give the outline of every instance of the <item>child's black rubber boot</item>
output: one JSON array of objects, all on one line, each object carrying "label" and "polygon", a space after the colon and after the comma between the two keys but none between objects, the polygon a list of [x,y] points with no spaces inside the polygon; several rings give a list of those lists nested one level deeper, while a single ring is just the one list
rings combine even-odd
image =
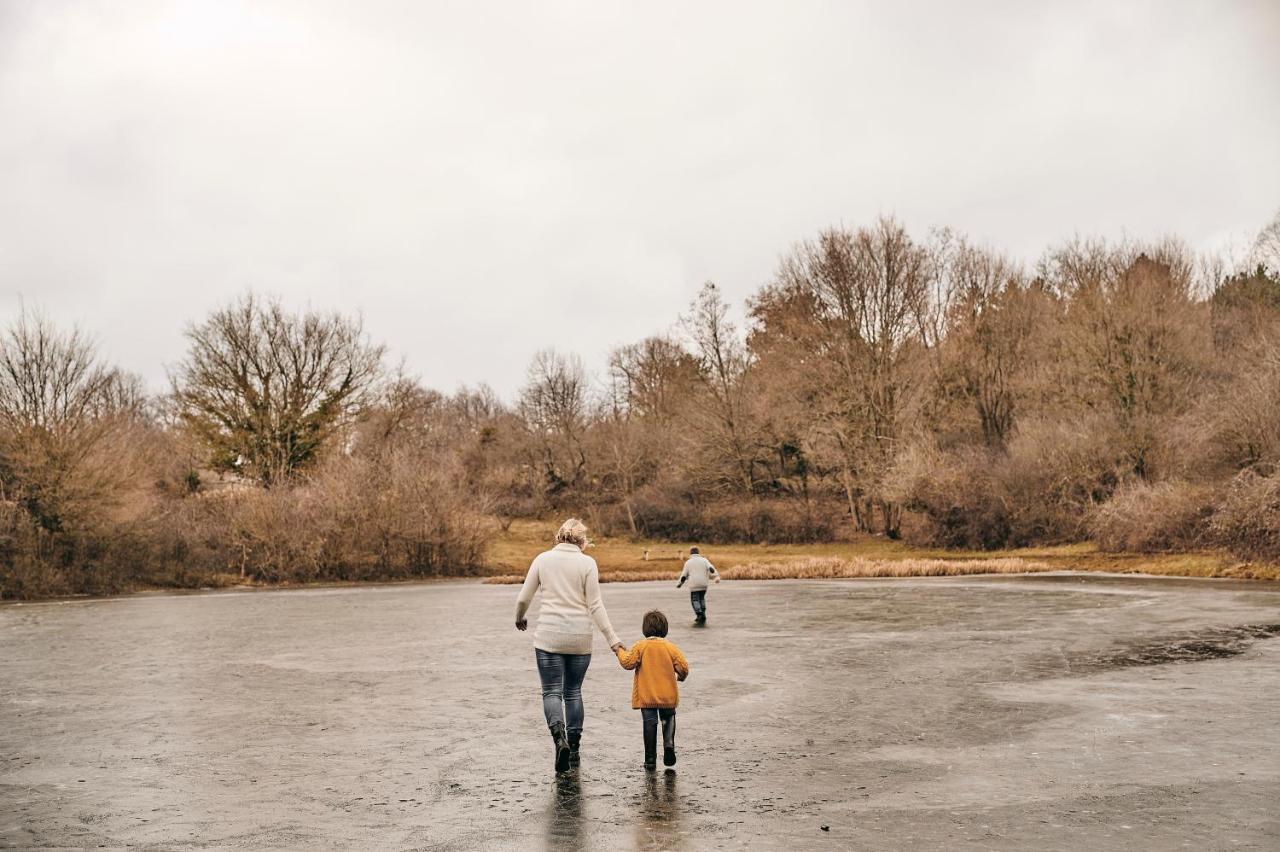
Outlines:
[{"label": "child's black rubber boot", "polygon": [[646,770],[651,771],[656,768],[656,752],[657,730],[658,727],[656,719],[652,722],[645,721],[644,726],[644,747],[645,751],[644,766]]}]

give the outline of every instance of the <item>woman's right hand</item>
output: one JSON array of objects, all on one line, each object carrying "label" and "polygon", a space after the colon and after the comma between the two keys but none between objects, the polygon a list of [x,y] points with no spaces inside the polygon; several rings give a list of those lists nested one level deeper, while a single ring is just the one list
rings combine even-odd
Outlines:
[{"label": "woman's right hand", "polygon": [[525,631],[527,628],[527,619],[522,618],[515,621],[516,628],[520,631]]},{"label": "woman's right hand", "polygon": [[620,641],[611,646],[611,649],[615,654],[626,647]]}]

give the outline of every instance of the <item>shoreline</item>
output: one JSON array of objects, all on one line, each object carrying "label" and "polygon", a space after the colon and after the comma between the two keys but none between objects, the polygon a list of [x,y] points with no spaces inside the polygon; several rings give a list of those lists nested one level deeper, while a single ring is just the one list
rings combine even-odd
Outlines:
[{"label": "shoreline", "polygon": [[[598,563],[601,583],[676,581],[689,547],[699,543],[726,580],[831,579],[1038,574],[1066,572],[1120,576],[1148,576],[1245,580],[1264,583],[1280,581],[1280,565],[1244,562],[1222,551],[1208,550],[1170,553],[1105,552],[1088,542],[1034,546],[986,552],[938,549],[875,536],[864,536],[832,542],[800,544],[714,544],[598,536],[586,551]],[[247,593],[409,585],[473,583],[503,585],[522,583],[530,561],[554,539],[555,522],[543,520],[518,520],[492,539],[483,569],[463,575],[431,575],[374,579],[265,582],[226,573],[211,576],[205,585],[138,585],[121,592],[0,599],[0,606],[11,604],[111,600],[147,595],[192,595],[228,592]]]},{"label": "shoreline", "polygon": [[[148,588],[103,595],[79,595],[42,598],[0,600],[0,609],[15,607],[119,602],[149,598],[235,596],[277,593],[365,590],[393,587],[480,585],[510,586],[520,584],[524,577],[513,575],[490,575],[375,581],[354,581],[277,584],[252,584],[184,589]],[[1274,591],[1280,584],[1280,580],[1269,577],[1217,576],[1061,568],[1049,568],[1021,571],[979,571],[925,574],[870,574],[851,576],[799,576],[725,577],[725,581],[734,584],[745,583],[943,580],[972,579],[1037,579],[1054,580],[1069,579],[1191,581],[1257,587],[1261,590]],[[611,584],[666,583],[674,577],[635,576],[635,572],[619,572],[620,577],[601,578],[601,582]]]}]

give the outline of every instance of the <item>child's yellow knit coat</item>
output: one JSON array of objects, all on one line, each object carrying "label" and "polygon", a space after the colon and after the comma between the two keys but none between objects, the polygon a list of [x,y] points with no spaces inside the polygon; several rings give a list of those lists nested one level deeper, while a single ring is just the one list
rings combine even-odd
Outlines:
[{"label": "child's yellow knit coat", "polygon": [[688,662],[677,646],[663,638],[651,637],[638,642],[628,651],[617,650],[618,660],[625,669],[635,670],[632,693],[632,707],[636,709],[653,708],[674,708],[678,705],[679,695],[677,680],[683,681],[689,673]]}]

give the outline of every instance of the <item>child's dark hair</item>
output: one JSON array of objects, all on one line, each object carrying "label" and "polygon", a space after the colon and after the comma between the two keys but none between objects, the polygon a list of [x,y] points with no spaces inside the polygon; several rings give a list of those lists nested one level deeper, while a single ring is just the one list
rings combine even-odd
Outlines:
[{"label": "child's dark hair", "polygon": [[659,637],[666,638],[669,629],[667,617],[660,610],[652,610],[643,615],[642,632],[645,637]]}]

